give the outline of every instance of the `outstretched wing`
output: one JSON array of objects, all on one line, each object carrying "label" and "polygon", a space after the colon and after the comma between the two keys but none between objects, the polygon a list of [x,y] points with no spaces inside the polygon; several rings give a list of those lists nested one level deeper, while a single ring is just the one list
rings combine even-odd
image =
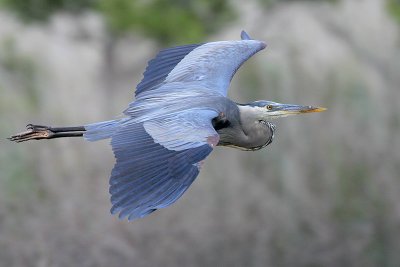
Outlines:
[{"label": "outstretched wing", "polygon": [[172,70],[184,57],[201,44],[193,44],[187,45],[174,47],[170,48],[160,51],[156,57],[148,62],[148,65],[143,75],[144,77],[140,83],[137,86],[135,93],[136,96],[140,94],[141,92],[150,90],[153,88],[155,88],[164,81],[166,77]]},{"label": "outstretched wing", "polygon": [[230,81],[237,70],[244,62],[257,52],[265,48],[266,44],[263,41],[253,40],[243,31],[241,35],[242,40],[236,41],[223,41],[200,44],[189,45],[171,48],[162,51],[153,59],[149,63],[144,74],[144,77],[137,87],[136,92],[136,97],[140,98],[143,93],[152,91],[167,83],[191,83],[191,88],[196,88],[196,85],[217,92],[226,97]]},{"label": "outstretched wing", "polygon": [[206,158],[218,142],[218,135],[212,127],[211,119],[217,115],[216,111],[206,110],[190,110],[160,118],[156,120],[140,123],[127,121],[112,137],[111,143],[116,159],[116,163],[112,171],[110,182],[110,190],[112,206],[112,214],[119,213],[119,218],[131,220],[145,216],[157,209],[167,207],[176,201],[186,190],[198,175],[202,160]]},{"label": "outstretched wing", "polygon": [[220,108],[209,102],[219,98],[225,99],[230,81],[238,68],[251,56],[265,47],[265,43],[251,39],[247,34],[242,33],[242,41],[225,41],[171,48],[160,52],[155,59],[151,60],[136,91],[136,99],[124,113],[130,117],[120,123],[116,132],[112,134],[111,144],[117,161],[110,177],[110,190],[113,214],[118,213],[120,218],[126,217],[130,220],[145,216],[157,209],[167,207],[176,201],[186,190],[197,176],[202,162],[218,143],[219,137],[212,125],[212,119],[218,116]]}]

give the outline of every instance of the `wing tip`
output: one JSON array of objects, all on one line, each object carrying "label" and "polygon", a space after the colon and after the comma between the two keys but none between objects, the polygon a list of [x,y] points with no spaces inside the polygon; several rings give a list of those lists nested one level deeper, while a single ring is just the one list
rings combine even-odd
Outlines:
[{"label": "wing tip", "polygon": [[242,30],[240,35],[242,40],[252,40],[252,38],[248,35],[246,31]]},{"label": "wing tip", "polygon": [[[251,38],[246,31],[242,30],[240,36],[241,36],[241,40],[255,40]],[[263,41],[259,41],[261,45],[261,49],[263,49],[267,47],[267,44]]]},{"label": "wing tip", "polygon": [[121,207],[114,204],[110,210],[110,214],[114,215],[118,214],[118,219],[122,221],[126,219],[130,222],[135,220],[138,219],[145,217],[150,214],[157,210],[157,208],[150,208],[143,210],[136,210],[128,207],[124,208]]}]

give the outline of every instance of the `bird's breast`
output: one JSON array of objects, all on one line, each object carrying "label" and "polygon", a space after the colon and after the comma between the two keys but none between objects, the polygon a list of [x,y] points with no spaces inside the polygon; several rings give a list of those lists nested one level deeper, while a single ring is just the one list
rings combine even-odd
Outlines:
[{"label": "bird's breast", "polygon": [[269,122],[260,121],[262,122],[255,122],[253,126],[245,129],[239,125],[231,123],[228,127],[223,128],[216,130],[220,136],[219,146],[224,146],[236,148],[243,150],[249,151],[253,151],[261,149],[272,143],[274,136],[275,125]]}]

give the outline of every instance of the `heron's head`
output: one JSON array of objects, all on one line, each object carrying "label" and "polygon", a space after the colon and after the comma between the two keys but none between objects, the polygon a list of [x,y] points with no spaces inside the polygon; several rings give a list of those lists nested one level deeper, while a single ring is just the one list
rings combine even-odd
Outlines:
[{"label": "heron's head", "polygon": [[252,108],[254,112],[260,115],[264,119],[271,119],[289,116],[290,115],[302,114],[307,113],[317,112],[321,112],[326,110],[326,108],[309,106],[298,105],[290,104],[283,104],[265,100],[260,100],[244,105]]}]

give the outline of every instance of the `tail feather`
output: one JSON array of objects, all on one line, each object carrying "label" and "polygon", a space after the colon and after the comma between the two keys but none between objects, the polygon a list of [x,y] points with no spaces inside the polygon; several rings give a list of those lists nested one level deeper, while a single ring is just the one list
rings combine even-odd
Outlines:
[{"label": "tail feather", "polygon": [[119,119],[113,120],[100,122],[89,124],[84,126],[86,131],[84,133],[84,138],[89,141],[96,141],[104,139],[111,138],[114,133],[118,130],[122,123],[128,119],[129,118],[121,118],[123,119]]}]

